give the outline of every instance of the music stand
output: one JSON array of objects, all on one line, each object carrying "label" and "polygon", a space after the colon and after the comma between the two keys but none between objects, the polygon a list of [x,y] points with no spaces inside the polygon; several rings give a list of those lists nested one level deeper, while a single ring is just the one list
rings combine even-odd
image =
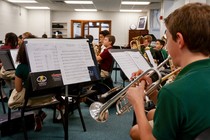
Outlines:
[{"label": "music stand", "polygon": [[0,50],[0,60],[1,60],[5,70],[7,71],[11,70],[15,70],[16,69],[15,60],[12,56],[10,50]]},{"label": "music stand", "polygon": [[138,71],[139,69],[143,69],[141,70],[145,71],[151,68],[151,66],[148,62],[138,50],[128,49],[110,49],[109,51],[113,57],[120,67],[127,77],[129,80],[131,77],[132,73]]},{"label": "music stand", "polygon": [[[87,39],[27,39],[26,47],[26,51],[30,66],[32,78],[32,86],[33,90],[47,89],[61,86],[65,86],[65,111],[68,111],[68,86],[70,85],[87,83],[90,82],[100,80],[100,76],[95,56],[91,45],[87,43]],[[66,140],[68,139],[68,113],[66,113],[64,130]],[[35,80],[40,78],[45,80]],[[54,74],[54,78],[48,78],[53,77]]]}]

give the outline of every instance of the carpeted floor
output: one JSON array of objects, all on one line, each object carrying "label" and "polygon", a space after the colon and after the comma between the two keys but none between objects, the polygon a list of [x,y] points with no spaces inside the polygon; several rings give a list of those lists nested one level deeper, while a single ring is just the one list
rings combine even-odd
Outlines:
[{"label": "carpeted floor", "polygon": [[[129,130],[131,127],[133,119],[133,111],[127,113],[121,116],[117,116],[115,107],[113,107],[109,109],[109,113],[110,113],[108,121],[103,123],[96,122],[90,115],[89,111],[89,107],[85,104],[81,102],[81,107],[87,131],[85,133],[83,130],[78,111],[76,109],[73,114],[69,116],[68,131],[69,139],[76,140],[130,140],[129,134]],[[63,127],[61,123],[53,123],[52,121],[53,111],[50,109],[44,109],[44,110],[47,114],[47,116],[44,122],[42,130],[39,132],[34,132],[33,130],[29,130],[28,133],[29,140],[60,140],[64,139],[64,134]],[[3,140],[24,140],[23,133],[19,132],[12,135],[2,137],[1,135],[0,139]],[[122,84],[122,80],[120,78],[118,72],[118,75],[116,79],[114,74],[113,76],[113,80],[118,84]],[[1,105],[0,106],[0,115],[4,114],[3,113]]]}]

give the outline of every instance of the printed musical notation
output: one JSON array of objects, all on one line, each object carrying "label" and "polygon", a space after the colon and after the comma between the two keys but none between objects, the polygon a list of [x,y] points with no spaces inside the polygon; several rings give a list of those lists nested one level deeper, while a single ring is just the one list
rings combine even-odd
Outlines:
[{"label": "printed musical notation", "polygon": [[147,69],[151,68],[147,61],[144,58],[138,51],[133,51],[117,50],[118,51],[114,50],[110,50],[111,55],[112,55],[120,67],[127,77],[129,80],[131,77],[132,73],[138,71],[140,69],[144,71],[149,70]]},{"label": "printed musical notation", "polygon": [[31,70],[31,72],[38,72],[54,70],[61,70],[62,77],[64,85],[72,84],[77,83],[83,82],[90,81],[90,75],[88,69],[88,67],[93,66],[95,66],[94,63],[91,52],[86,39],[82,39],[76,40],[72,39],[50,39],[46,40],[40,39],[36,39],[32,40],[28,40],[27,48],[27,52],[30,64]]}]

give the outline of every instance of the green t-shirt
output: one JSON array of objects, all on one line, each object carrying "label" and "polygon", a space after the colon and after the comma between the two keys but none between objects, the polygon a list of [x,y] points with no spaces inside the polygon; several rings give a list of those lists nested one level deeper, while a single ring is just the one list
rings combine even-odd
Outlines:
[{"label": "green t-shirt", "polygon": [[17,68],[16,67],[15,75],[20,78],[22,79],[24,87],[25,87],[25,84],[28,77],[29,71],[29,66],[26,64],[19,64]]},{"label": "green t-shirt", "polygon": [[159,140],[191,140],[195,138],[199,134],[210,126],[210,111],[209,107],[210,99],[210,59],[205,59],[207,60],[202,60],[194,62],[188,65],[179,73],[174,82],[163,87],[160,91],[158,97],[157,107],[154,118],[154,122],[153,135]]}]

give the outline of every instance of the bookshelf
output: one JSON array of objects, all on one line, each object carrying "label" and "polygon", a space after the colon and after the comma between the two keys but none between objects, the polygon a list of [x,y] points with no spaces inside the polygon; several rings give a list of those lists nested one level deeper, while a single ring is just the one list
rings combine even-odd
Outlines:
[{"label": "bookshelf", "polygon": [[52,35],[56,35],[56,31],[57,33],[58,34],[59,34],[63,36],[65,39],[67,36],[67,22],[65,22],[53,21],[52,24]]}]

